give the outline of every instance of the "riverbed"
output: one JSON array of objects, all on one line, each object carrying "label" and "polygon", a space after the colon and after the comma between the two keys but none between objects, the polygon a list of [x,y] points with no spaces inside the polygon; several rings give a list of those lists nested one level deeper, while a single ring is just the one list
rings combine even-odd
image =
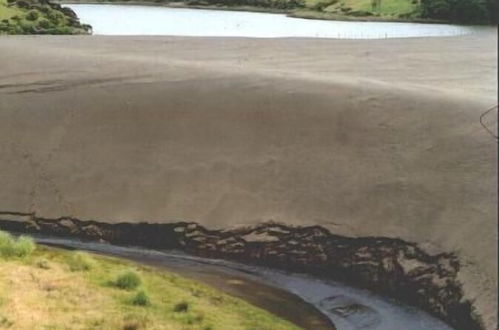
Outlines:
[{"label": "riverbed", "polygon": [[82,23],[89,24],[93,27],[93,33],[97,35],[159,35],[182,36],[225,37],[244,37],[265,38],[288,37],[353,39],[373,39],[419,37],[437,37],[473,34],[481,29],[477,27],[442,24],[404,23],[392,22],[367,22],[314,20],[289,17],[284,14],[179,8],[172,8],[157,6],[94,4],[67,4],[66,6],[75,11]]}]

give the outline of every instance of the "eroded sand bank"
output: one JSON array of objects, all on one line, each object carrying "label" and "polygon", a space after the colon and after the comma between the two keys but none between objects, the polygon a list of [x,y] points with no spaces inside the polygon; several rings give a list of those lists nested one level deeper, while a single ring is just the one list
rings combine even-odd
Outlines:
[{"label": "eroded sand bank", "polygon": [[[274,40],[148,37],[1,37],[0,45],[0,210],[32,212],[48,217],[69,215],[82,219],[108,219],[118,221],[169,221],[192,220],[214,228],[232,227],[271,220],[293,224],[319,224],[340,235],[397,237],[418,243],[430,251],[457,251],[464,261],[463,278],[469,298],[477,298],[477,307],[490,329],[495,328],[497,171],[496,142],[480,125],[479,114],[496,104],[497,34],[485,32],[471,37],[356,41],[291,39]],[[494,126],[495,114],[485,118],[486,125]]]}]

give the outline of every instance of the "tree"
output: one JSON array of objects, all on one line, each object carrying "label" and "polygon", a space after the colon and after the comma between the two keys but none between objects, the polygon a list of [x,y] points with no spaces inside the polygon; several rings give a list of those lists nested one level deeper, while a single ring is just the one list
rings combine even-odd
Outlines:
[{"label": "tree", "polygon": [[[487,2],[495,2],[498,0],[422,0],[421,7],[422,13],[422,17],[460,23],[488,23],[493,21],[494,5]],[[495,10],[497,10],[497,4],[495,4]]]}]

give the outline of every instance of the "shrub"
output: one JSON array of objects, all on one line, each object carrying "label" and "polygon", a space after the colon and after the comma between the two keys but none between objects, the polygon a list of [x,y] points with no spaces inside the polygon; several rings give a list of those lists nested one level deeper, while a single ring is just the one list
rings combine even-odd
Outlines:
[{"label": "shrub", "polygon": [[14,239],[13,238],[9,233],[3,232],[0,231],[0,254],[4,257],[8,257],[12,256],[13,252]]},{"label": "shrub", "polygon": [[20,8],[28,9],[31,8],[31,4],[27,1],[23,0],[18,0],[17,2],[16,0],[16,5]]},{"label": "shrub", "polygon": [[189,303],[185,301],[182,301],[178,303],[173,307],[174,312],[187,312],[189,309]]},{"label": "shrub", "polygon": [[7,23],[5,23],[1,22],[0,25],[0,33],[5,33],[9,32],[10,28],[9,24]]},{"label": "shrub", "polygon": [[30,10],[26,16],[26,19],[30,21],[34,21],[38,19],[39,17],[39,12],[35,10],[31,10],[31,12]]},{"label": "shrub", "polygon": [[38,27],[42,29],[49,29],[52,25],[47,19],[43,19],[38,22]]},{"label": "shrub", "polygon": [[140,306],[149,306],[151,302],[150,303],[150,299],[148,295],[144,290],[139,290],[132,299],[131,302],[133,305]]},{"label": "shrub", "polygon": [[55,10],[52,10],[47,13],[47,18],[53,23],[57,25],[58,24],[62,21],[64,20],[64,16],[62,13]]},{"label": "shrub", "polygon": [[59,27],[52,29],[51,34],[72,35],[70,34],[73,34],[73,30],[70,27],[66,26],[62,26],[60,27]]},{"label": "shrub", "polygon": [[312,10],[323,11],[328,7],[337,3],[340,0],[327,0],[323,1],[321,0],[316,3],[310,8],[314,9]]},{"label": "shrub", "polygon": [[91,256],[86,253],[82,252],[74,252],[68,261],[69,266],[71,271],[87,271],[91,269],[95,266],[95,261]]},{"label": "shrub", "polygon": [[36,7],[39,12],[40,10],[40,12],[45,14],[45,15],[52,11],[53,10],[49,7],[51,6],[45,5],[41,5]]},{"label": "shrub", "polygon": [[118,276],[114,283],[115,286],[121,289],[125,289],[130,290],[137,288],[141,283],[141,279],[140,276],[134,271],[130,270],[125,272]]},{"label": "shrub", "polygon": [[25,236],[21,236],[17,241],[16,245],[15,246],[15,255],[18,257],[26,257],[30,255],[35,249],[35,244],[32,238],[30,237]]},{"label": "shrub", "polygon": [[36,246],[32,239],[26,236],[22,236],[16,239],[11,234],[4,232],[0,231],[0,257],[7,258],[11,258],[15,257],[22,258],[29,256],[35,250]]},{"label": "shrub", "polygon": [[21,29],[23,34],[33,34],[37,32],[32,23],[24,20],[20,22],[18,24]]},{"label": "shrub", "polygon": [[91,25],[87,24],[81,24],[81,28],[86,32],[91,34],[93,29]]},{"label": "shrub", "polygon": [[487,0],[422,0],[421,5],[421,15],[423,17],[461,23],[486,23],[494,20],[494,11],[493,6],[490,5],[491,2]]}]

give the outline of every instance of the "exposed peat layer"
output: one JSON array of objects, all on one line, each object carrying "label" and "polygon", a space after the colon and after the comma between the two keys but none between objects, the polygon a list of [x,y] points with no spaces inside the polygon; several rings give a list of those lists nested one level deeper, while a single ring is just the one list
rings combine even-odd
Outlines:
[{"label": "exposed peat layer", "polygon": [[341,281],[392,297],[418,307],[445,321],[458,330],[482,329],[479,318],[474,312],[472,303],[464,298],[462,287],[457,277],[460,269],[458,257],[452,253],[428,254],[415,244],[398,239],[379,237],[368,237],[352,238],[333,234],[322,226],[289,226],[277,223],[265,223],[248,227],[225,230],[211,230],[193,222],[160,223],[109,223],[97,221],[88,221],[67,217],[52,219],[38,217],[32,213],[0,212],[0,229],[28,233],[36,233],[108,242],[112,244],[137,246],[155,249],[180,249],[195,255],[210,258],[221,258],[312,274]]}]

